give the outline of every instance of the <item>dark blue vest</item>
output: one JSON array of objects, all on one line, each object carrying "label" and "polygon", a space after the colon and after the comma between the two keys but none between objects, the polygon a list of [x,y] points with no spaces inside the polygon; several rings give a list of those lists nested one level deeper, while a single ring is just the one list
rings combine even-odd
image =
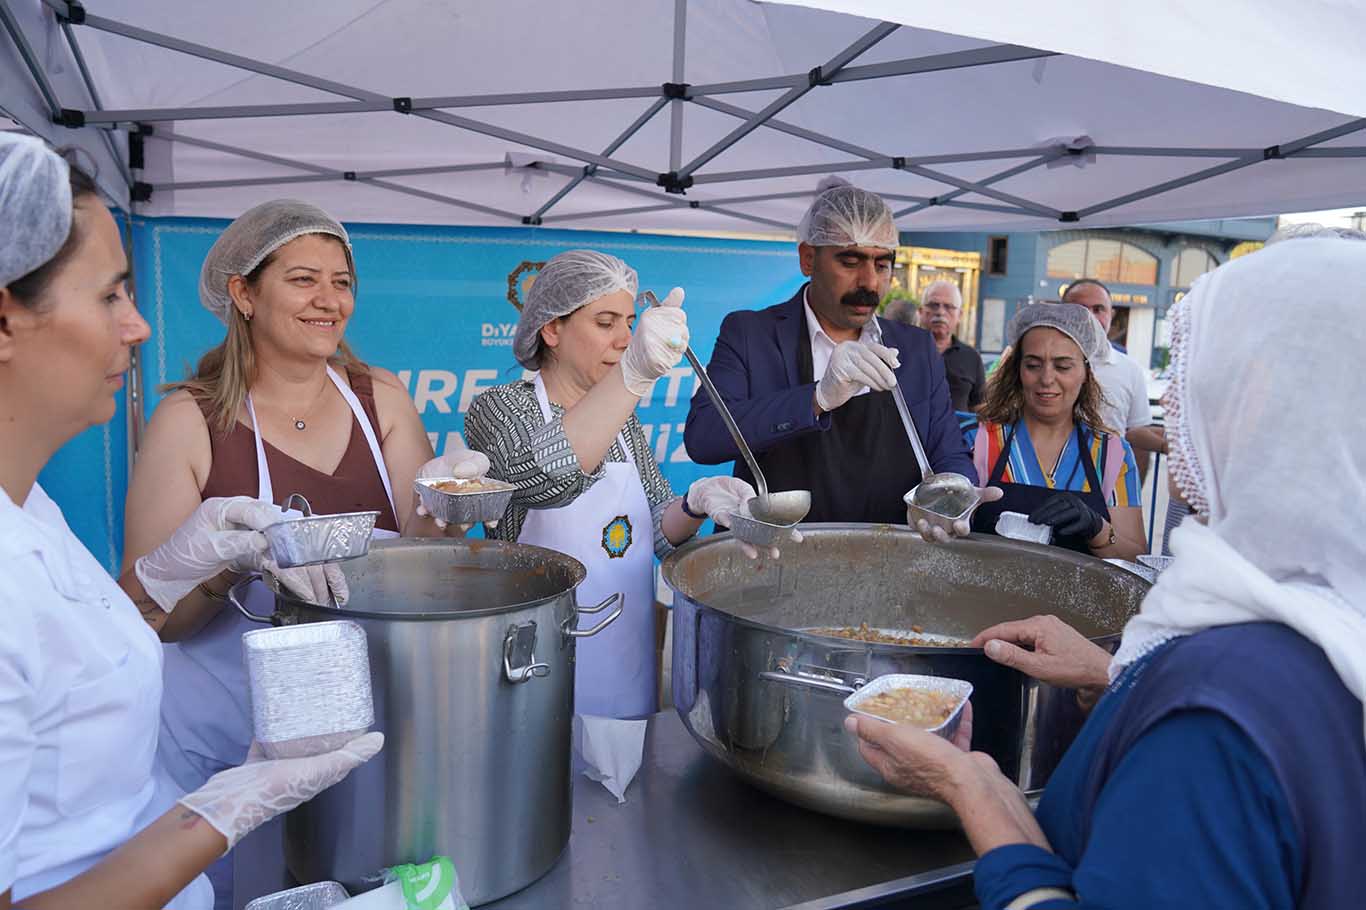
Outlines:
[{"label": "dark blue vest", "polygon": [[1295,880],[1298,910],[1335,910],[1366,905],[1366,751],[1362,703],[1345,688],[1321,649],[1283,624],[1253,623],[1217,628],[1173,641],[1131,668],[1104,698],[1074,747],[1083,763],[1070,774],[1059,772],[1040,806],[1039,816],[1059,857],[1076,866],[1086,848],[1093,809],[1110,775],[1133,744],[1162,719],[1183,710],[1209,710],[1221,714],[1238,726],[1266,759],[1289,805],[1302,863]]}]

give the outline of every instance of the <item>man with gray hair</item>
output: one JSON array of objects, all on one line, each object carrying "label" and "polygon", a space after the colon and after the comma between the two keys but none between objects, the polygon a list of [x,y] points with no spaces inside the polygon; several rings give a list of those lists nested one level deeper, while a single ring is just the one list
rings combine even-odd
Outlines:
[{"label": "man with gray hair", "polygon": [[[1122,434],[1134,450],[1141,477],[1145,479],[1152,451],[1166,454],[1168,449],[1165,435],[1162,429],[1153,425],[1148,393],[1146,372],[1137,360],[1109,346],[1092,366],[1106,399],[1102,406],[1102,415],[1109,427]],[[1084,278],[1072,283],[1063,294],[1062,303],[1080,305],[1090,310],[1108,337],[1113,315],[1113,306],[1108,288],[1099,280]]]},{"label": "man with gray hair", "polygon": [[929,284],[923,293],[920,311],[920,327],[930,332],[943,359],[954,409],[965,413],[973,410],[983,401],[986,382],[984,366],[980,354],[972,347],[954,337],[962,312],[962,296],[959,287],[948,279],[938,279]]},{"label": "man with gray hair", "polygon": [[[876,317],[877,306],[888,291],[899,234],[890,210],[880,197],[837,178],[825,179],[798,229],[800,267],[809,280],[790,300],[763,310],[731,312],[723,321],[708,371],[757,457],[772,490],[809,489],[813,503],[807,521],[906,522],[903,497],[922,477],[889,390],[900,386],[935,472],[952,471],[977,479],[953,412],[942,361],[926,331]],[[693,396],[684,439],[690,458],[704,465],[736,460],[735,476],[753,480],[722,420],[706,395]]]}]

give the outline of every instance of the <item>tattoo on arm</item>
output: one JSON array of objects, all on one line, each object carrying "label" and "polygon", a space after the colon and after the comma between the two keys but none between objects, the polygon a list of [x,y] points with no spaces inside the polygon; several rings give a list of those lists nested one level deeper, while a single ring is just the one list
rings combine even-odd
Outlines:
[{"label": "tattoo on arm", "polygon": [[148,625],[157,628],[163,623],[167,615],[155,601],[149,597],[136,598],[133,602]]}]

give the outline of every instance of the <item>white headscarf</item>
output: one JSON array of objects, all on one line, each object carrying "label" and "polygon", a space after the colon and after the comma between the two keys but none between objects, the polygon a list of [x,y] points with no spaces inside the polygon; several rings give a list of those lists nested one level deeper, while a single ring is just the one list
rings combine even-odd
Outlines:
[{"label": "white headscarf", "polygon": [[1173,380],[1164,398],[1172,449],[1171,470],[1183,496],[1205,520],[1188,519],[1171,535],[1174,559],[1126,627],[1110,676],[1170,639],[1218,626],[1257,621],[1282,622],[1322,648],[1347,689],[1366,703],[1366,410],[1363,354],[1366,350],[1366,243],[1341,239],[1304,239],[1278,244],[1231,262],[1202,277],[1173,312]]}]

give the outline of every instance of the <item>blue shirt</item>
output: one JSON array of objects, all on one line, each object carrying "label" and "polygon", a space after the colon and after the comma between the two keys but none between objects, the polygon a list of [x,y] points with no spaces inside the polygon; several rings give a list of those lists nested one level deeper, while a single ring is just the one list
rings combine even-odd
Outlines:
[{"label": "blue shirt", "polygon": [[1078,900],[1054,899],[1034,905],[1039,910],[1070,908],[1280,910],[1358,906],[1366,887],[1366,865],[1360,858],[1366,839],[1366,746],[1363,742],[1361,704],[1347,692],[1320,650],[1283,625],[1259,623],[1211,630],[1175,641],[1127,669],[1098,705],[1047,787],[1036,816],[1054,852],[1028,845],[1010,845],[986,853],[976,865],[976,891],[983,910],[998,910],[1023,893],[1045,886],[1074,891]]}]

